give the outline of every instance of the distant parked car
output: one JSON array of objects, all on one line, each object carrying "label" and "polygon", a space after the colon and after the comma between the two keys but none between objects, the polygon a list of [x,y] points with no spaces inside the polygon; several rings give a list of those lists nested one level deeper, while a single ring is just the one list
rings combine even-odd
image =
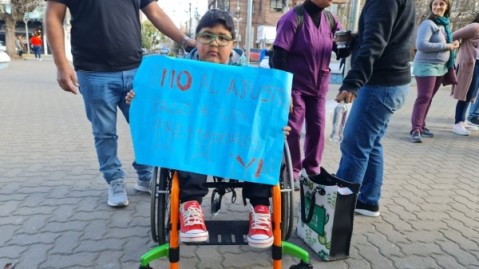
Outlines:
[{"label": "distant parked car", "polygon": [[10,58],[6,52],[4,51],[0,51],[0,69],[6,68],[8,65],[11,59]]},{"label": "distant parked car", "polygon": [[6,47],[4,42],[2,41],[0,41],[0,51],[6,51]]},{"label": "distant parked car", "polygon": [[250,51],[250,62],[259,62],[260,55],[261,51],[261,49],[257,48],[251,48]]},{"label": "distant parked car", "polygon": [[169,54],[170,50],[168,47],[164,47],[160,49],[160,54],[165,54],[165,55]]}]

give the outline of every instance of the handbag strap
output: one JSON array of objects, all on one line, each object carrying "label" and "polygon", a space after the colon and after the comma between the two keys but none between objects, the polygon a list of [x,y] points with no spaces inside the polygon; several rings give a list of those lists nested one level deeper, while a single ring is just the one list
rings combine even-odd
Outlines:
[{"label": "handbag strap", "polygon": [[313,189],[311,201],[309,209],[308,215],[306,218],[305,206],[306,200],[305,202],[304,187],[304,180],[301,180],[300,185],[300,198],[301,204],[300,202],[301,214],[301,219],[303,223],[309,223],[311,220],[313,216],[315,201],[317,191],[317,187]]}]

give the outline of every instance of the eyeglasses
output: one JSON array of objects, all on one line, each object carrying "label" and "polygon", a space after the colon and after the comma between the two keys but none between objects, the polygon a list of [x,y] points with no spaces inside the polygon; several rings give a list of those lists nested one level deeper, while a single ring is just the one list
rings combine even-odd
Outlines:
[{"label": "eyeglasses", "polygon": [[221,34],[219,35],[204,32],[202,33],[198,33],[197,36],[197,41],[202,44],[207,45],[209,45],[215,40],[218,46],[223,47],[228,45],[233,39],[231,36]]}]

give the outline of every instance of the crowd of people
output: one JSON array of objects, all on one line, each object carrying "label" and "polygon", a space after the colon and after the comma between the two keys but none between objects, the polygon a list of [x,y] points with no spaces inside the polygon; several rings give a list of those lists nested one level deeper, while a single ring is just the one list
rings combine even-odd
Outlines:
[{"label": "crowd of people", "polygon": [[426,126],[426,117],[431,105],[433,97],[444,82],[449,80],[450,72],[457,75],[457,84],[452,85],[452,97],[457,100],[455,120],[452,130],[455,134],[468,136],[471,130],[477,130],[478,123],[476,115],[477,105],[472,105],[469,111],[469,117],[466,118],[466,113],[470,103],[475,101],[479,84],[479,66],[475,63],[479,57],[479,13],[471,23],[453,32],[450,25],[451,0],[432,0],[429,6],[429,13],[425,20],[421,22],[417,29],[416,46],[417,51],[413,64],[413,71],[417,84],[418,95],[414,105],[411,120],[412,125],[410,133],[411,143],[423,143],[422,137],[431,138],[435,135]]},{"label": "crowd of people", "polygon": [[[376,218],[380,213],[379,207],[384,176],[384,150],[381,143],[393,114],[403,106],[410,88],[411,70],[409,59],[414,40],[415,4],[413,0],[366,0],[359,21],[359,28],[347,50],[339,50],[334,41],[334,33],[343,29],[338,19],[326,10],[331,4],[331,0],[306,0],[302,5],[287,12],[279,20],[271,57],[273,67],[293,73],[291,104],[288,127],[281,131],[288,133],[287,142],[290,146],[296,190],[301,176],[308,177],[320,173],[325,140],[326,105],[330,74],[329,66],[332,53],[343,59],[351,54],[351,68],[345,75],[336,98],[337,102],[352,103],[340,147],[341,157],[336,175],[344,180],[361,184],[356,209],[356,213]],[[113,207],[123,207],[129,204],[125,182],[125,174],[117,153],[118,148],[116,127],[118,109],[129,122],[129,103],[134,96],[132,82],[142,58],[139,10],[143,11],[157,29],[178,43],[193,48],[186,58],[229,65],[245,65],[245,58],[242,51],[234,49],[236,35],[233,20],[227,12],[215,9],[208,11],[199,21],[194,40],[183,34],[154,0],[122,1],[116,5],[106,7],[98,1],[48,0],[46,12],[47,35],[58,72],[58,84],[64,91],[82,95],[87,118],[90,122],[100,170],[108,187],[107,204]],[[458,84],[452,86],[452,95],[457,101],[453,132],[460,135],[468,135],[470,126],[479,125],[479,102],[475,102],[479,80],[479,14],[469,25],[452,32],[450,24],[451,0],[431,0],[429,13],[417,29],[416,46],[417,51],[413,64],[418,93],[411,116],[410,140],[419,144],[423,137],[433,137],[433,133],[425,123],[433,98],[450,69],[457,70]],[[208,190],[203,185],[207,176],[184,171],[180,171],[180,240],[184,242],[204,241],[208,239],[201,203]],[[245,193],[251,204],[248,243],[254,247],[270,247],[273,241],[270,209],[270,185],[245,184]],[[133,166],[139,175],[134,188],[141,192],[149,192],[152,167],[134,162]],[[65,53],[63,22],[68,7],[72,17],[71,41],[73,57],[73,67],[68,63]],[[34,35],[30,41],[36,58],[41,60],[41,35]],[[299,142],[304,122],[307,127],[303,148]],[[122,20],[117,20],[117,14],[122,14]],[[97,42],[84,42],[88,38]]]}]

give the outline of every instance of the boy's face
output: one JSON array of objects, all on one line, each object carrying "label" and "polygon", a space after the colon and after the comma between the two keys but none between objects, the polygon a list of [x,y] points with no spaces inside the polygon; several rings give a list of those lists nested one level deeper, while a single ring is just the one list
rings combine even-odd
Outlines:
[{"label": "boy's face", "polygon": [[235,42],[236,41],[232,40],[231,32],[224,27],[224,25],[219,24],[213,27],[205,27],[200,30],[197,35],[197,45],[196,45],[198,52],[199,59],[202,61],[224,64],[228,63]]}]

